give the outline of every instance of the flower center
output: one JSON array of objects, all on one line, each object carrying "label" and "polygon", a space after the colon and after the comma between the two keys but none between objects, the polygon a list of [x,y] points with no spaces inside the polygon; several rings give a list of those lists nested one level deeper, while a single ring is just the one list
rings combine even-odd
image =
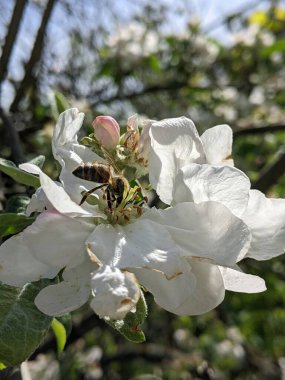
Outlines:
[{"label": "flower center", "polygon": [[[77,177],[89,181],[94,182],[97,184],[94,188],[84,193],[80,204],[82,204],[86,201],[90,204],[98,204],[101,209],[105,212],[109,223],[114,224],[127,224],[132,219],[139,217],[143,213],[142,206],[147,200],[143,195],[141,189],[134,180],[130,182],[121,174],[117,174],[113,166],[103,163],[94,163],[84,163],[77,167],[72,173]],[[94,192],[99,190],[99,199],[94,197]]]}]

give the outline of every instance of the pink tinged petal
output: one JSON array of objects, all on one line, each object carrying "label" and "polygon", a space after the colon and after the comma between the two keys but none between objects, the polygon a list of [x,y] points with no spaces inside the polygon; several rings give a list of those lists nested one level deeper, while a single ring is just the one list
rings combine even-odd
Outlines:
[{"label": "pink tinged petal", "polygon": [[150,220],[140,220],[126,226],[99,225],[89,237],[87,241],[87,246],[96,256],[102,263],[115,266],[122,269],[142,267],[161,271],[169,278],[177,275],[177,273],[181,272],[179,252],[180,248],[175,244],[166,228]]},{"label": "pink tinged petal", "polygon": [[92,300],[90,304],[91,307],[99,317],[108,317],[112,319],[123,319],[129,311],[134,308],[140,297],[140,289],[135,277],[132,273],[121,271],[117,268],[109,266],[103,266],[98,271],[94,272],[91,281],[91,286],[95,296]]},{"label": "pink tinged petal", "polygon": [[122,139],[122,144],[132,152],[136,149],[138,144],[139,138],[138,119],[138,118],[137,114],[135,114],[128,118],[127,125],[127,131]]},{"label": "pink tinged petal", "polygon": [[138,116],[139,115],[135,114],[131,116],[130,116],[127,121],[127,130],[130,131],[138,131],[138,123],[139,121]]},{"label": "pink tinged petal", "polygon": [[71,200],[70,196],[68,195],[63,187],[52,180],[44,173],[42,172],[40,168],[35,165],[26,163],[19,165],[20,169],[24,170],[30,173],[39,175],[42,188],[45,193],[47,198],[56,210],[65,215],[70,216],[97,216],[101,216],[100,212],[96,213],[96,211],[92,214]]},{"label": "pink tinged petal", "polygon": [[179,172],[175,180],[173,201],[175,203],[191,201],[198,203],[206,201],[216,201],[221,203],[227,207],[237,216],[241,216],[247,206],[249,197],[250,182],[247,176],[242,172],[234,167],[224,166],[216,166],[192,164],[182,168]]},{"label": "pink tinged petal", "polygon": [[163,308],[175,314],[182,315],[199,315],[207,312],[213,309],[223,301],[225,292],[222,277],[218,267],[207,263],[202,263],[189,260],[189,265],[186,261],[182,264],[184,269],[182,274],[170,280],[168,280],[158,272],[148,271],[141,269],[135,269],[134,271],[140,283],[150,291],[154,296],[156,302]]},{"label": "pink tinged petal", "polygon": [[71,270],[63,272],[64,281],[58,284],[48,286],[42,290],[40,292],[35,299],[35,305],[44,313],[51,316],[57,316],[77,309],[86,303],[91,293],[90,282],[90,272],[94,269],[91,264],[91,262],[86,261],[79,266]]},{"label": "pink tinged petal", "polygon": [[149,164],[149,160],[151,145],[151,141],[149,133],[151,125],[151,122],[152,121],[148,120],[143,122],[143,128],[141,134],[139,138],[137,149],[137,158],[143,165],[147,167]]},{"label": "pink tinged petal", "polygon": [[265,260],[270,259],[284,253],[285,249],[285,199],[273,199],[267,198],[259,191],[251,189],[248,207],[242,217],[244,221],[248,226],[252,235],[252,241],[247,256],[259,260]]},{"label": "pink tinged petal", "polygon": [[208,163],[215,165],[233,165],[232,160],[227,160],[227,158],[231,156],[232,150],[233,133],[231,128],[227,125],[218,125],[207,130],[202,134],[201,138]]},{"label": "pink tinged petal", "polygon": [[161,200],[167,204],[171,204],[173,185],[174,181],[179,169],[190,163],[196,162],[200,163],[205,162],[203,147],[194,124],[191,120],[184,117],[167,119],[157,122],[152,122],[149,133],[151,140],[151,146],[149,167],[150,175],[149,173],[150,183],[157,192]]},{"label": "pink tinged petal", "polygon": [[261,278],[257,276],[244,273],[238,268],[236,270],[231,268],[219,267],[223,278],[225,289],[231,291],[247,293],[256,293],[265,291],[266,289],[265,281]]},{"label": "pink tinged petal", "polygon": [[94,135],[95,137],[101,145],[107,149],[114,149],[119,142],[120,138],[120,129],[119,125],[115,119],[109,116],[100,116],[96,117],[92,124],[92,125],[94,129]]},{"label": "pink tinged petal", "polygon": [[150,219],[162,225],[167,229],[175,243],[183,249],[183,256],[188,257],[195,257],[202,260],[205,259],[218,264],[226,266],[231,266],[244,257],[248,249],[250,242],[250,233],[245,223],[234,215],[224,206],[219,203],[210,201],[196,204],[190,202],[181,203],[164,210],[159,210],[153,209],[144,214],[143,218]]}]

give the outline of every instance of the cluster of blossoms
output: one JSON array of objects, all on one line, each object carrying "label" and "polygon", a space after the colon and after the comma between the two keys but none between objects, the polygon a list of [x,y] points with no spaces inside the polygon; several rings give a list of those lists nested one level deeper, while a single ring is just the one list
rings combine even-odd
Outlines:
[{"label": "cluster of blossoms", "polygon": [[[248,257],[258,260],[270,259],[284,252],[285,242],[285,200],[267,198],[257,190],[250,190],[250,181],[244,173],[234,167],[231,159],[232,131],[227,125],[214,126],[199,136],[192,121],[184,117],[146,122],[140,131],[136,116],[129,118],[125,132],[121,136],[119,124],[110,117],[98,116],[93,123],[94,133],[78,142],[77,134],[85,116],[76,109],[70,109],[61,114],[54,131],[52,142],[53,155],[61,166],[59,182],[52,181],[38,166],[28,163],[20,165],[21,170],[39,175],[41,186],[33,196],[27,210],[27,214],[38,213],[34,223],[18,234],[5,241],[0,248],[0,281],[9,285],[21,287],[27,283],[44,278],[52,279],[59,274],[60,281],[41,290],[35,300],[36,306],[46,314],[54,316],[75,310],[90,300],[90,307],[101,317],[123,319],[129,311],[134,311],[141,294],[140,285],[151,292],[159,305],[170,312],[180,315],[198,315],[213,309],[222,302],[226,290],[249,293],[260,292],[266,289],[262,278],[242,272],[238,265],[241,260]],[[139,180],[147,175],[151,186],[165,205],[162,209],[150,208]]]}]

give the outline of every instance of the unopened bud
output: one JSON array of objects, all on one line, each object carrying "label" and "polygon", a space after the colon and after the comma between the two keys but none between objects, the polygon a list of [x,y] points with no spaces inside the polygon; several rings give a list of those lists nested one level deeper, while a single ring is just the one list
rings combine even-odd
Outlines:
[{"label": "unopened bud", "polygon": [[114,149],[119,142],[120,136],[120,129],[119,125],[115,119],[109,116],[97,116],[93,122],[92,125],[94,129],[94,136],[103,147],[107,149]]}]

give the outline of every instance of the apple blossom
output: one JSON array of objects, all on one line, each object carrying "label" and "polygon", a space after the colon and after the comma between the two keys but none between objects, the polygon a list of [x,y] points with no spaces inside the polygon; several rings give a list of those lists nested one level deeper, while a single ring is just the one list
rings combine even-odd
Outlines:
[{"label": "apple blossom", "polygon": [[[38,308],[48,315],[57,315],[74,310],[90,300],[90,305],[99,316],[122,320],[129,311],[133,311],[139,298],[139,283],[153,293],[157,303],[167,310],[180,315],[198,315],[212,309],[222,302],[226,290],[249,292],[259,292],[265,290],[265,284],[261,278],[241,272],[237,264],[248,253],[251,242],[251,234],[247,225],[239,216],[247,211],[249,181],[245,175],[231,166],[218,166],[232,163],[227,160],[231,152],[231,129],[227,126],[220,126],[208,131],[200,138],[193,123],[185,118],[157,122],[149,121],[139,136],[135,117],[129,120],[128,129],[129,135],[122,139],[121,144],[110,154],[100,156],[90,147],[78,143],[77,134],[82,124],[84,115],[74,108],[61,114],[54,131],[52,142],[53,154],[62,167],[58,182],[52,180],[38,167],[30,163],[22,164],[21,169],[39,176],[41,186],[32,199],[27,212],[39,212],[35,222],[19,234],[8,239],[0,248],[0,281],[15,286],[21,286],[28,282],[44,278],[53,278],[60,272],[61,281],[42,289],[34,301]],[[138,184],[129,184],[125,169],[136,162],[141,165],[142,157],[144,169],[149,162],[150,181],[163,201],[171,205],[165,210],[149,209]],[[92,167],[94,161],[109,169],[105,180],[91,181],[75,175],[79,168]],[[258,236],[260,227],[257,223],[253,229]],[[124,178],[116,189],[116,178]],[[249,221],[253,218],[249,212],[244,220]],[[92,192],[92,202],[84,196]],[[259,250],[258,240],[252,246]]]},{"label": "apple blossom", "polygon": [[204,132],[200,139],[192,120],[184,118],[169,119],[151,123],[150,132],[151,143],[150,166],[150,179],[160,198],[165,202],[172,205],[182,202],[193,202],[198,203],[208,201],[215,201],[224,205],[235,215],[243,220],[249,228],[251,236],[251,243],[245,256],[260,260],[266,260],[284,253],[285,247],[285,199],[268,199],[260,192],[256,190],[250,190],[250,181],[244,173],[232,166],[232,161],[227,159],[231,155],[232,133],[229,127],[225,125],[213,127]]}]

